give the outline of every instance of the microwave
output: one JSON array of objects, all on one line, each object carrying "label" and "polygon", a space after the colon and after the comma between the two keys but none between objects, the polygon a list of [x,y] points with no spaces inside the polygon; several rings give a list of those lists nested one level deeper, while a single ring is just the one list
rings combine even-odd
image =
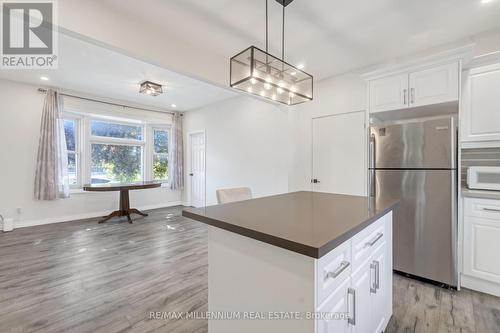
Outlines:
[{"label": "microwave", "polygon": [[500,167],[473,166],[470,166],[467,171],[467,182],[468,188],[472,189],[489,190],[495,190],[500,191]]}]

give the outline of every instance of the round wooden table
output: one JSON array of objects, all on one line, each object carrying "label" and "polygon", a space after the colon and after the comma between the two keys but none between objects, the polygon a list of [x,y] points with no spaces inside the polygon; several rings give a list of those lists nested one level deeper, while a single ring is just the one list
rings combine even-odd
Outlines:
[{"label": "round wooden table", "polygon": [[148,216],[148,214],[142,212],[134,208],[130,208],[129,191],[134,190],[157,188],[161,186],[162,182],[152,181],[141,181],[143,182],[123,183],[101,184],[83,185],[83,191],[99,192],[120,191],[120,206],[119,210],[113,212],[97,223],[105,222],[113,217],[118,217],[127,216],[129,223],[132,223],[132,218],[131,220],[130,214],[137,214],[143,216]]}]

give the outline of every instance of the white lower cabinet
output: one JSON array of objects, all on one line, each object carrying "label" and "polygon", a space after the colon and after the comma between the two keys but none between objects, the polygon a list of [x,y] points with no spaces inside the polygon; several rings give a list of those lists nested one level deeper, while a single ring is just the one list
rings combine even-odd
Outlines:
[{"label": "white lower cabinet", "polygon": [[372,281],[372,270],[369,261],[367,261],[353,274],[351,292],[353,300],[353,304],[350,315],[351,317],[352,332],[362,333],[371,332],[373,331],[372,318],[371,314],[372,308],[372,304],[371,289],[373,284]]},{"label": "white lower cabinet", "polygon": [[351,279],[347,278],[322,306],[318,311],[320,315],[317,326],[317,333],[327,333],[331,332],[340,333],[347,333],[351,331],[351,328],[348,320],[342,317],[349,313],[349,298],[350,296],[349,291]]},{"label": "white lower cabinet", "polygon": [[392,286],[392,270],[389,266],[388,256],[387,252],[388,250],[388,246],[385,242],[375,253],[371,262],[371,266],[373,270],[374,283],[371,295],[371,308],[373,312],[372,319],[372,327],[375,327],[374,333],[375,332],[379,333],[384,331],[386,323],[388,323],[392,304],[389,300],[392,296],[391,290]]},{"label": "white lower cabinet", "polygon": [[463,270],[462,285],[465,287],[500,296],[500,252],[500,200],[472,198],[464,198],[464,219]]},{"label": "white lower cabinet", "polygon": [[[352,270],[345,269],[341,271],[342,267],[337,265],[333,275],[337,277],[337,280],[333,279],[329,283],[335,283],[336,287],[334,291],[329,290],[329,295],[322,294],[326,289],[319,288],[317,300],[323,300],[316,311],[322,316],[317,322],[317,333],[335,333],[339,332],[362,333],[379,333],[383,332],[392,314],[392,249],[390,245],[392,240],[392,216],[389,214],[361,232],[325,257],[332,262],[341,258],[344,265],[352,266]],[[321,273],[328,264],[320,262],[318,266],[322,268]],[[347,312],[348,318],[339,315]],[[351,251],[345,250],[349,244]]]}]

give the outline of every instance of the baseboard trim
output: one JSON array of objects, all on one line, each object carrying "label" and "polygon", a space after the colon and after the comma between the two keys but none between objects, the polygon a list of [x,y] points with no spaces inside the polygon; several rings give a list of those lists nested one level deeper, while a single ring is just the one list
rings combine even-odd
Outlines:
[{"label": "baseboard trim", "polygon": [[[43,225],[49,224],[66,222],[85,219],[94,218],[108,215],[111,211],[102,211],[98,212],[93,212],[71,215],[55,217],[35,220],[24,220],[14,222],[14,229],[21,228]],[[136,208],[140,210],[150,210],[162,208],[165,208],[182,205],[182,201],[175,201],[162,204],[158,204],[141,206]]]},{"label": "baseboard trim", "polygon": [[464,275],[462,273],[461,282],[462,287],[481,292],[499,297],[500,297],[500,285],[496,283],[470,276]]}]

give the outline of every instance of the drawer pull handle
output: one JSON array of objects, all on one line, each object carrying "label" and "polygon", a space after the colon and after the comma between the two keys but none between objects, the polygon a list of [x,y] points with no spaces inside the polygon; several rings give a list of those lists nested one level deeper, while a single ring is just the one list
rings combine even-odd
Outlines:
[{"label": "drawer pull handle", "polygon": [[383,233],[380,233],[380,232],[373,238],[374,239],[370,241],[365,243],[364,248],[373,246],[377,241],[383,237]]},{"label": "drawer pull handle", "polygon": [[481,208],[485,211],[496,212],[500,212],[500,209],[488,208]]},{"label": "drawer pull handle", "polygon": [[349,303],[349,295],[352,295],[352,301],[353,299],[352,306],[352,315],[353,316],[349,315],[348,320],[348,324],[355,326],[356,324],[356,293],[355,289],[351,288],[348,288],[348,296],[347,300],[348,304],[348,311],[350,310]]},{"label": "drawer pull handle", "polygon": [[327,273],[327,278],[331,278],[335,279],[336,278],[344,271],[350,266],[350,264],[349,262],[344,260],[344,261],[341,262],[339,266],[335,271]]},{"label": "drawer pull handle", "polygon": [[372,285],[371,287],[370,285],[370,292],[374,294],[376,294],[379,287],[378,276],[378,266],[379,266],[378,262],[374,260],[370,265],[370,270],[373,270],[374,272],[374,281]]}]

